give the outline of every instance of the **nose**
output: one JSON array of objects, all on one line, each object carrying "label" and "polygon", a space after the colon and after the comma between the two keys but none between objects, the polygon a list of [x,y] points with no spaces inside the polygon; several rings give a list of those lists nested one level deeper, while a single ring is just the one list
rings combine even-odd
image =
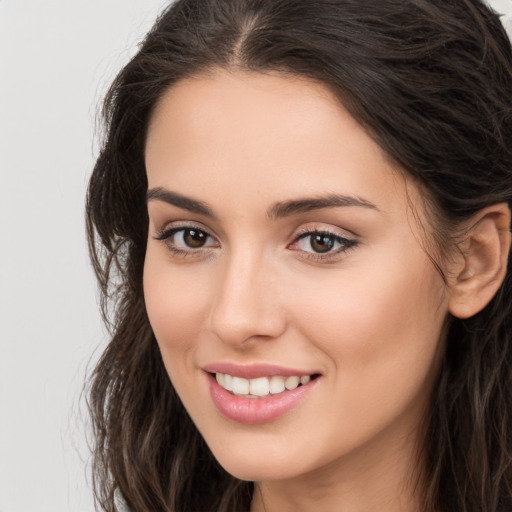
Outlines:
[{"label": "nose", "polygon": [[223,342],[237,348],[244,348],[256,341],[262,341],[274,339],[280,336],[286,329],[286,317],[281,299],[280,284],[276,271],[271,265],[267,265],[257,255],[247,252],[233,255],[223,263],[223,267],[217,276],[216,292],[211,314],[211,332]]}]

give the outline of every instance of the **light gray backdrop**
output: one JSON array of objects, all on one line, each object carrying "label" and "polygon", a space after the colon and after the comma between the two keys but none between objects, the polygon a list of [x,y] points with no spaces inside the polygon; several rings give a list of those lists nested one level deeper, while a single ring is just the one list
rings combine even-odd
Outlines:
[{"label": "light gray backdrop", "polygon": [[[0,0],[0,512],[93,512],[93,504],[87,474],[87,448],[84,441],[86,425],[80,415],[80,394],[88,361],[105,340],[97,309],[95,285],[86,255],[83,212],[85,190],[97,147],[93,137],[96,108],[109,82],[133,52],[166,0]],[[491,3],[502,12],[512,12],[512,0],[495,0]]]},{"label": "light gray backdrop", "polygon": [[0,0],[0,512],[91,512],[93,508],[90,488],[86,479],[87,450],[84,441],[84,426],[79,414],[79,397],[88,360],[105,338],[97,310],[95,285],[86,252],[83,206],[87,180],[92,168],[96,145],[93,138],[96,108],[108,84],[134,51],[139,40],[150,27],[165,0]]}]

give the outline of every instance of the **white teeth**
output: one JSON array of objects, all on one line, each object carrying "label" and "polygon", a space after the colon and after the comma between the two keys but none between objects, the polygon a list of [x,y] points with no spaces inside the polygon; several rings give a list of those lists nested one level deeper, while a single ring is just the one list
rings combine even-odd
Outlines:
[{"label": "white teeth", "polygon": [[235,395],[248,395],[249,393],[249,380],[239,377],[233,377],[232,380],[232,390]]},{"label": "white teeth", "polygon": [[229,391],[233,391],[233,378],[232,376],[228,374],[224,374],[224,382],[223,387],[227,390]]},{"label": "white teeth", "polygon": [[236,395],[246,398],[258,398],[281,393],[286,390],[294,390],[300,385],[306,385],[311,379],[310,375],[300,376],[295,376],[283,377],[279,376],[265,377],[261,377],[253,379],[247,379],[226,374],[216,373],[215,377],[220,386]]},{"label": "white teeth", "polygon": [[298,376],[289,376],[285,381],[285,385],[286,389],[291,390],[292,390],[298,387],[300,380]]},{"label": "white teeth", "polygon": [[275,376],[273,376],[270,380],[270,386],[269,384],[271,394],[277,394],[283,392],[285,389],[285,381],[283,377]]},{"label": "white teeth", "polygon": [[258,396],[265,396],[269,394],[270,389],[269,385],[269,381],[267,377],[263,377],[259,378],[249,380],[250,386],[250,394]]}]

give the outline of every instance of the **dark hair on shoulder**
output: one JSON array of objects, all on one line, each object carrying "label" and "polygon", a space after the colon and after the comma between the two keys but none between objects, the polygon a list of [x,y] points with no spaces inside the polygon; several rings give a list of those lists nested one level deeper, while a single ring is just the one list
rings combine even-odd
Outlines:
[{"label": "dark hair on shoulder", "polygon": [[[92,262],[101,288],[104,316],[112,337],[92,375],[88,397],[94,431],[94,485],[98,506],[105,511],[116,511],[116,495],[120,495],[132,511],[205,512],[248,512],[253,486],[226,473],[214,459],[182,405],[167,376],[145,309],[142,280],[148,226],[144,156],[146,131],[155,105],[169,87],[183,78],[198,75],[216,67],[259,72],[274,71],[307,77],[327,85],[384,151],[426,190],[438,244],[447,243],[450,231],[488,205],[505,202],[512,206],[512,49],[498,16],[480,0],[178,0],[163,12],[135,55],[117,76],[104,102],[105,139],[90,181],[87,200],[87,225]],[[424,491],[424,512],[503,512],[512,510],[512,264],[509,260],[507,276],[496,296],[484,310],[468,320],[451,319],[443,363],[426,423]]]}]

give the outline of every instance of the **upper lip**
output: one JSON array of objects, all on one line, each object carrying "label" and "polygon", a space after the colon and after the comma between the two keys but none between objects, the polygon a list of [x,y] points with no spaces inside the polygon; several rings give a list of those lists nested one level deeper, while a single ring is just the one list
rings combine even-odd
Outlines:
[{"label": "upper lip", "polygon": [[280,377],[299,376],[312,375],[319,372],[314,372],[270,364],[262,364],[264,363],[242,365],[229,362],[218,362],[204,365],[202,369],[209,373],[220,373],[248,379],[253,379],[263,377],[282,376]]}]

